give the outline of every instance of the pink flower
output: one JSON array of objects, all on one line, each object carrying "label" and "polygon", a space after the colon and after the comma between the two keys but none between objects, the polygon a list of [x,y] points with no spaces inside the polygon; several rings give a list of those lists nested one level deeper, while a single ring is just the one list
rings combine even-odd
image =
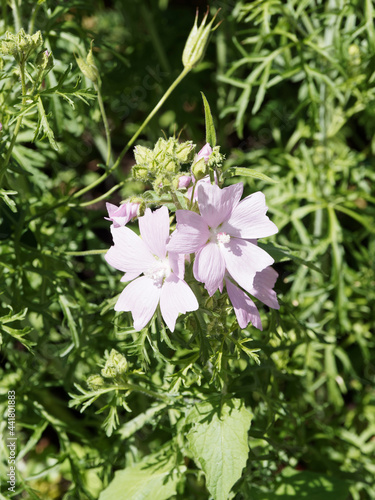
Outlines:
[{"label": "pink flower", "polygon": [[240,201],[243,190],[242,182],[222,189],[215,185],[203,183],[197,187],[198,195],[198,204],[201,215],[187,210],[180,210],[176,211],[177,227],[167,247],[168,251],[185,254],[196,253],[193,270],[195,278],[204,284],[211,297],[222,284],[226,271],[247,292],[252,293],[255,275],[273,263],[272,257],[256,245],[256,239],[274,234],[278,231],[276,227],[265,214],[267,210],[263,193],[257,192]]},{"label": "pink flower", "polygon": [[115,306],[115,311],[132,311],[135,331],[139,331],[144,328],[151,319],[159,303],[162,316],[169,329],[174,331],[176,321],[179,313],[197,310],[199,306],[196,298],[191,289],[183,279],[184,275],[184,255],[168,254],[166,248],[169,237],[169,216],[167,207],[164,206],[153,212],[147,208],[144,216],[139,218],[140,237],[131,230],[124,226],[111,228],[114,243],[105,256],[106,261],[115,268],[126,273],[120,281],[132,281],[122,292]]},{"label": "pink flower", "polygon": [[137,211],[140,204],[138,203],[126,202],[118,207],[110,203],[106,203],[106,207],[108,212],[109,217],[104,218],[113,222],[113,226],[117,228],[117,227],[124,226],[133,218],[137,216]]},{"label": "pink flower", "polygon": [[[205,183],[209,184],[211,183],[209,174],[198,181],[195,180],[194,176],[192,176],[192,180],[194,184],[196,181],[196,185],[194,191],[194,195],[193,192],[193,188],[194,186],[188,188],[187,192],[186,192],[185,196],[191,201],[192,195],[193,195],[193,202],[196,202],[198,198],[198,189],[197,189],[200,184]],[[218,184],[218,181],[216,171],[214,171],[214,179],[216,184]]]},{"label": "pink flower", "polygon": [[[237,287],[231,280],[229,276],[225,276],[225,283],[229,298],[233,306],[237,319],[238,323],[241,328],[245,328],[250,321],[257,329],[262,330],[262,326],[260,316],[257,307],[244,291]],[[279,305],[277,299],[276,294],[273,288],[278,275],[271,267],[267,268],[256,274],[253,283],[250,293],[268,306],[274,309],[279,309]]]},{"label": "pink flower", "polygon": [[199,151],[195,159],[195,162],[199,161],[202,158],[204,158],[205,162],[207,163],[210,156],[213,150],[212,149],[209,143],[206,143],[204,147]]},{"label": "pink flower", "polygon": [[189,175],[183,175],[179,177],[178,189],[187,188],[190,184],[192,180],[192,177]]}]

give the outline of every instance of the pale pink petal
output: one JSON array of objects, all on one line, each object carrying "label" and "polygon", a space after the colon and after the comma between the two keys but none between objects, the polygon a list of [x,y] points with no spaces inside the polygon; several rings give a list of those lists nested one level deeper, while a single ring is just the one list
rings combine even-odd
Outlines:
[{"label": "pale pink petal", "polygon": [[228,295],[230,300],[233,306],[236,316],[240,328],[246,328],[246,327],[250,321],[256,329],[262,330],[261,318],[260,317],[259,312],[254,303],[244,292],[237,287],[228,279],[225,280]]},{"label": "pale pink petal", "polygon": [[152,212],[150,209],[146,209],[146,212],[144,216],[139,218],[139,226],[142,239],[149,249],[151,253],[162,259],[166,257],[166,244],[169,237],[169,215],[167,207],[164,206]]},{"label": "pale pink petal", "polygon": [[116,228],[111,225],[111,230],[114,244],[105,255],[106,261],[113,267],[121,271],[126,272],[136,273],[140,274],[151,267],[155,264],[155,259],[150,252],[145,244],[138,235],[125,226]]},{"label": "pale pink petal", "polygon": [[141,274],[141,272],[135,271],[133,272],[126,272],[120,280],[122,282],[127,282],[131,281],[136,278]]},{"label": "pale pink petal", "polygon": [[200,159],[204,158],[205,162],[207,163],[210,156],[212,152],[212,149],[209,143],[206,143],[204,147],[199,151],[195,159],[195,162],[199,161]]},{"label": "pale pink petal", "polygon": [[277,233],[278,230],[275,224],[266,216],[267,208],[264,194],[260,192],[256,192],[242,200],[233,210],[228,220],[222,224],[221,229],[232,236],[248,239],[266,237]]},{"label": "pale pink petal", "polygon": [[131,219],[137,216],[137,212],[139,207],[139,203],[126,202],[118,207],[110,203],[106,203],[106,207],[108,212],[109,217],[104,218],[113,222],[114,227],[118,227],[126,225]]},{"label": "pale pink petal", "polygon": [[267,268],[260,272],[256,273],[254,280],[253,285],[249,293],[254,296],[262,302],[268,306],[274,309],[279,309],[280,307],[278,303],[276,294],[273,288],[278,277],[278,273],[271,267],[267,267]]},{"label": "pale pink petal", "polygon": [[131,311],[133,317],[135,330],[139,331],[145,327],[152,317],[155,311],[159,301],[161,293],[161,287],[156,286],[154,281],[152,279],[145,277],[141,277],[128,284],[121,294],[115,306],[115,311]]},{"label": "pale pink petal", "polygon": [[179,210],[176,212],[177,224],[177,229],[172,233],[170,241],[167,246],[168,252],[173,252],[187,254],[195,252],[205,244],[210,237],[210,233],[206,223],[199,215],[194,212],[186,210]]},{"label": "pale pink petal", "polygon": [[221,246],[221,251],[224,258],[227,270],[235,281],[243,288],[250,293],[252,289],[254,280],[256,273],[261,271],[272,264],[274,262],[271,256],[266,252],[257,246],[245,240],[235,238],[231,238],[230,243]]},{"label": "pale pink petal", "polygon": [[198,281],[203,282],[210,296],[212,296],[222,283],[225,272],[225,263],[218,244],[210,242],[197,252],[194,263],[193,272],[195,277]]},{"label": "pale pink petal", "polygon": [[170,265],[172,270],[178,277],[178,278],[182,279],[184,278],[185,264],[185,255],[183,254],[178,254],[173,252],[169,252],[168,254],[169,262]]},{"label": "pale pink petal", "polygon": [[179,313],[184,314],[189,311],[197,310],[199,306],[198,302],[194,294],[186,282],[180,279],[172,273],[164,282],[161,293],[160,302],[160,307],[162,316],[169,329],[173,332],[174,330],[176,321]]},{"label": "pale pink petal", "polygon": [[[192,176],[192,180],[195,185],[195,189],[194,186],[189,187],[185,195],[190,201],[192,201],[196,202],[197,200],[197,189],[200,184],[204,183],[209,184],[211,183],[209,174],[203,178],[196,182],[194,176]],[[218,184],[218,180],[217,175],[215,170],[214,175],[214,180],[216,184]],[[192,196],[193,194],[193,200],[191,200]],[[193,188],[194,190],[194,195],[193,192]]]},{"label": "pale pink petal", "polygon": [[237,205],[241,197],[243,191],[243,187],[242,183],[238,183],[223,189],[220,188],[216,185],[202,183],[197,187],[198,191],[198,203],[201,215],[210,228],[217,228],[222,223],[228,219],[232,211]]}]

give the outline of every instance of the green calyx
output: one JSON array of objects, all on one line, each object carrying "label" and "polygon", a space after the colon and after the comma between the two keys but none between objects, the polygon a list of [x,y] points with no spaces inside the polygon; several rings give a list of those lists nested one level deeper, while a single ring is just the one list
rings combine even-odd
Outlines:
[{"label": "green calyx", "polygon": [[127,371],[128,367],[128,362],[124,356],[114,349],[112,349],[103,369],[101,371],[101,375],[105,378],[114,378],[120,375],[122,375]]},{"label": "green calyx", "polygon": [[93,44],[93,41],[91,41],[91,46],[89,51],[86,57],[86,60],[79,56],[75,54],[76,61],[80,69],[84,75],[94,83],[98,83],[100,79],[99,72],[94,60],[92,48]]},{"label": "green calyx", "polygon": [[199,27],[197,23],[198,19],[198,11],[197,11],[194,24],[185,45],[182,57],[182,61],[185,68],[192,68],[198,65],[203,58],[208,44],[210,33],[218,27],[220,23],[213,27],[212,26],[218,12],[214,16],[210,22],[206,25],[209,10],[208,9]]}]

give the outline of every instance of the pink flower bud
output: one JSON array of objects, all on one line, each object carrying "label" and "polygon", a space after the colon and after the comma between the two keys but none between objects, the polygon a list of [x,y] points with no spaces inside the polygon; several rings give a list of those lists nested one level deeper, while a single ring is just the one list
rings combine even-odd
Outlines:
[{"label": "pink flower bud", "polygon": [[179,189],[186,188],[190,185],[192,179],[191,176],[185,175],[183,175],[179,177],[178,187]]},{"label": "pink flower bud", "polygon": [[210,156],[212,152],[212,149],[209,143],[206,143],[204,147],[199,151],[196,157],[195,162],[196,162],[203,158],[205,161],[207,163]]}]

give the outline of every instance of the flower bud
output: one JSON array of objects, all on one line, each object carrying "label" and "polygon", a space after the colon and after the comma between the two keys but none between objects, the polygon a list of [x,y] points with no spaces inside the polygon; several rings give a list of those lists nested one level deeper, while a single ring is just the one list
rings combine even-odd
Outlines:
[{"label": "flower bud", "polygon": [[195,146],[192,142],[193,141],[187,141],[177,145],[175,155],[180,162],[183,163],[187,163],[191,161],[194,152]]},{"label": "flower bud", "polygon": [[99,389],[104,386],[104,381],[102,377],[99,375],[93,375],[89,376],[86,382],[89,388],[94,391]]},{"label": "flower bud", "polygon": [[204,158],[202,158],[196,162],[192,167],[192,172],[196,180],[198,181],[208,175],[209,171],[208,165],[206,163]]},{"label": "flower bud", "polygon": [[132,174],[134,178],[134,179],[139,180],[145,182],[148,180],[149,174],[148,170],[145,166],[141,165],[134,165],[132,168]]},{"label": "flower bud", "polygon": [[148,164],[153,162],[154,155],[152,150],[148,148],[143,146],[137,145],[134,149],[134,153],[135,159],[137,164]]},{"label": "flower bud", "polygon": [[95,64],[95,63],[92,51],[92,41],[91,43],[91,47],[86,57],[86,61],[80,56],[75,55],[77,63],[83,74],[94,83],[98,82],[100,78],[99,72]]},{"label": "flower bud", "polygon": [[124,374],[127,371],[128,365],[126,358],[121,354],[114,349],[112,349],[109,357],[106,362],[104,367],[101,372],[102,376],[106,378],[115,378],[116,376]]},{"label": "flower bud", "polygon": [[40,51],[36,59],[36,65],[40,70],[45,71],[50,71],[52,68],[54,64],[52,53],[50,53],[47,49]]},{"label": "flower bud", "polygon": [[192,179],[191,176],[187,175],[183,175],[178,178],[178,189],[182,189],[187,188],[190,184]]},{"label": "flower bud", "polygon": [[182,57],[183,66],[190,69],[198,65],[203,58],[207,47],[210,33],[218,27],[220,23],[213,28],[211,28],[217,14],[217,12],[215,15],[206,27],[206,22],[209,11],[208,9],[200,26],[197,25],[198,15],[198,10],[196,15],[194,25],[186,42]]},{"label": "flower bud", "polygon": [[209,143],[206,143],[204,147],[199,151],[196,157],[196,161],[197,161],[203,158],[205,161],[207,163],[212,152],[213,151]]}]

